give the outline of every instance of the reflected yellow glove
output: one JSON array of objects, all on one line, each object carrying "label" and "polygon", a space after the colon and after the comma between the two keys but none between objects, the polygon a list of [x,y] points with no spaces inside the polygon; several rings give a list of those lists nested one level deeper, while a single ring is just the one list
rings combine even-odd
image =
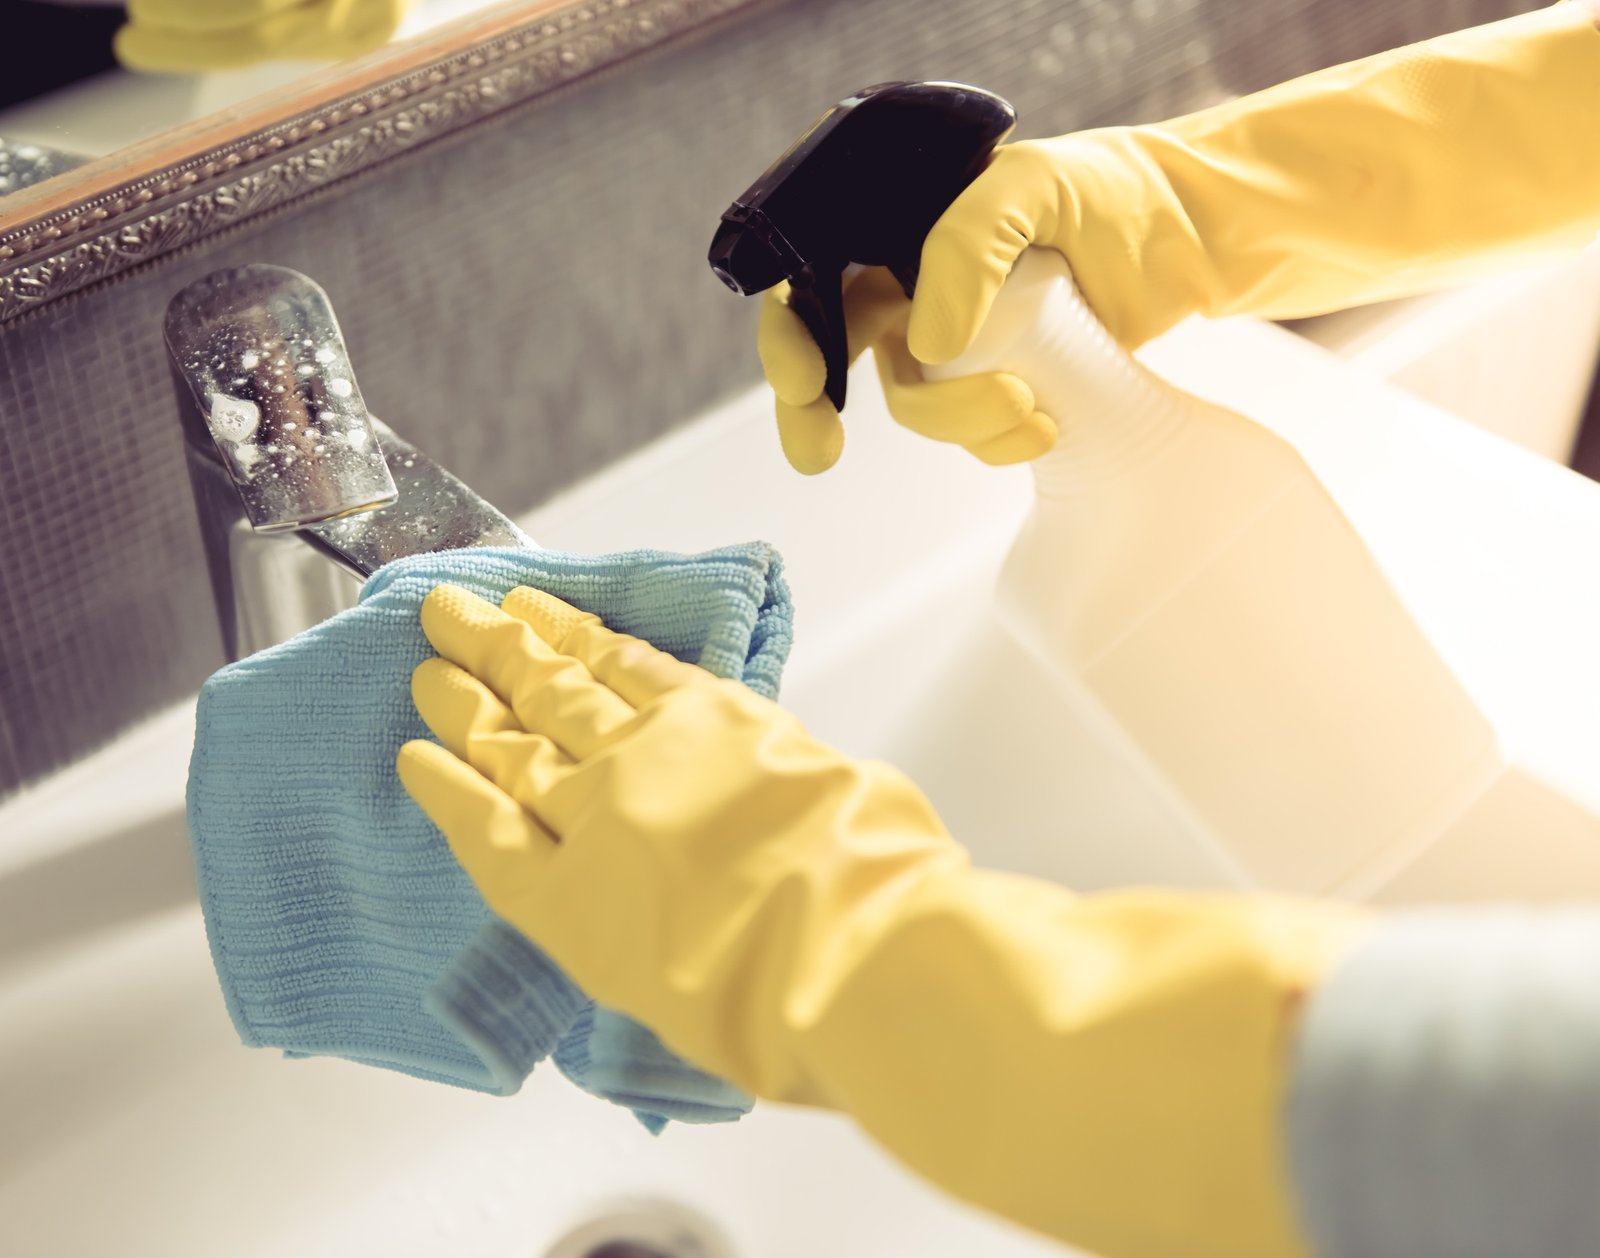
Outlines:
[{"label": "reflected yellow glove", "polygon": [[[948,363],[970,345],[1018,254],[1031,244],[1063,253],[1087,302],[1119,342],[1132,349],[1192,314],[1294,317],[1423,292],[1506,267],[1574,252],[1600,232],[1600,46],[1594,0],[1566,3],[1317,73],[1221,106],[1159,125],[1102,129],[1006,146],[935,224],[924,245],[917,292],[890,352],[926,363]],[[836,458],[843,436],[826,421],[820,356],[797,319],[763,314],[758,347],[775,394],[786,453],[803,471],[819,470]],[[919,385],[914,362],[897,367],[889,407],[916,427],[992,432],[1020,407],[1017,383],[990,375],[973,384],[965,412],[942,401],[959,382]]]},{"label": "reflected yellow glove", "polygon": [[291,59],[335,60],[380,48],[392,38],[412,0],[129,0],[129,22],[116,34],[115,51],[119,61],[129,69],[160,73],[185,73],[236,68],[270,60]]},{"label": "reflected yellow glove", "polygon": [[1340,908],[1289,900],[1138,891],[1082,898],[1035,879],[974,870],[919,791],[892,767],[855,761],[814,739],[777,705],[623,636],[550,596],[519,588],[499,608],[446,585],[425,600],[422,625],[442,657],[418,668],[412,690],[420,713],[445,745],[414,741],[400,751],[399,772],[494,910],[539,943],[593,997],[640,1019],[685,1057],[764,1098],[841,1109],[910,1166],[962,1197],[1109,1258],[1283,1258],[1303,1252],[1286,1198],[1279,1127],[1286,1043],[1296,999],[1351,941],[1361,919]]}]

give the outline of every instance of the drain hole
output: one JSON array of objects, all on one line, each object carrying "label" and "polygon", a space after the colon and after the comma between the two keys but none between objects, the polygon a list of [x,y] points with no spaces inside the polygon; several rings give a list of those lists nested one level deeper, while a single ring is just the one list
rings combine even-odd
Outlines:
[{"label": "drain hole", "polygon": [[671,1201],[626,1202],[598,1214],[571,1231],[545,1253],[543,1258],[736,1258],[734,1249],[718,1227],[696,1212]]}]

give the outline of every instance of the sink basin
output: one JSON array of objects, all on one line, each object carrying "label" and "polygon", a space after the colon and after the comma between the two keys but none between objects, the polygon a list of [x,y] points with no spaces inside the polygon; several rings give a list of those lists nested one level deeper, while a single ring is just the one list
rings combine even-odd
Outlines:
[{"label": "sink basin", "polygon": [[[222,1005],[193,896],[180,805],[193,709],[177,708],[0,810],[0,1251],[26,1258],[344,1255],[582,1258],[562,1238],[639,1200],[674,1203],[710,1220],[725,1249],[682,1247],[682,1258],[874,1258],[885,1253],[933,1258],[1042,1258],[1067,1251],[947,1199],[897,1167],[840,1117],[763,1105],[737,1125],[646,1134],[628,1114],[584,1095],[543,1067],[514,1099],[492,1099],[333,1060],[297,1061],[239,1047]],[[757,537],[784,553],[797,607],[797,639],[783,698],[821,736],[854,753],[892,760],[920,782],[977,860],[1090,889],[1131,882],[1226,886],[1226,866],[1182,829],[1092,718],[1065,705],[992,616],[992,589],[1032,493],[1026,469],[992,470],[896,428],[868,370],[850,382],[849,444],[840,467],[819,479],[798,478],[781,463],[766,394],[758,389],[616,465],[519,522],[546,545],[595,552],[649,546],[691,551]],[[1406,444],[1449,418],[1369,380],[1345,404],[1354,419],[1326,460],[1329,479],[1420,610],[1459,628],[1447,644],[1457,659],[1501,658],[1506,635],[1548,620],[1555,576],[1524,555],[1479,554],[1477,575],[1437,562],[1439,530],[1493,532],[1496,504],[1466,490],[1407,523]],[[1234,322],[1181,327],[1149,349],[1152,365],[1217,396],[1231,377],[1260,392],[1271,374],[1333,397],[1347,374],[1330,356],[1278,329]],[[1431,854],[1433,886],[1460,897],[1518,884],[1518,868],[1563,860],[1574,895],[1600,887],[1600,842],[1579,827],[1555,856],[1485,864],[1482,852]],[[1474,433],[1484,476],[1513,459],[1586,529],[1600,528],[1594,497],[1563,469]],[[1540,678],[1537,659],[1501,678],[1504,706],[1543,720],[1531,695],[1561,695],[1561,678]],[[1600,633],[1600,601],[1590,591],[1561,634]],[[1530,584],[1518,602],[1481,574],[1492,569]],[[1383,443],[1383,459],[1362,461],[1373,440]]]},{"label": "sink basin", "polygon": [[[948,1200],[904,1172],[838,1116],[767,1106],[732,1127],[673,1127],[652,1138],[624,1111],[582,1094],[551,1068],[539,1068],[515,1098],[489,1098],[333,1060],[292,1061],[240,1047],[221,1001],[193,894],[181,805],[193,706],[171,711],[0,809],[0,1183],[0,1252],[29,1258],[347,1255],[578,1258],[562,1237],[641,1200],[682,1204],[719,1230],[731,1258],[861,1258],[882,1253],[1037,1258],[1063,1250]],[[850,455],[835,476],[803,481],[780,461],[767,397],[756,391],[607,471],[519,522],[542,543],[591,552],[651,545],[690,551],[760,536],[777,544],[790,564],[800,633],[785,696],[820,732],[857,752],[885,755],[914,744],[933,760],[962,745],[992,708],[956,691],[949,663],[981,633],[989,584],[1030,492],[1026,471],[993,474],[895,429],[877,403],[870,374],[857,375]],[[961,724],[923,731],[918,705],[932,703]],[[684,1258],[723,1258],[720,1251],[684,1248]],[[914,487],[895,503],[884,486]]]}]

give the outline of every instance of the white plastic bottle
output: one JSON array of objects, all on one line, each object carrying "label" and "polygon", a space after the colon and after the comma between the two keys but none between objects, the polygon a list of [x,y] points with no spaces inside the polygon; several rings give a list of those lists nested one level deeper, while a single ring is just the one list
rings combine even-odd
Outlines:
[{"label": "white plastic bottle", "polygon": [[1078,293],[1063,258],[1049,250],[1029,249],[1014,267],[975,345],[930,377],[1003,369],[1025,379],[1062,431],[1055,449],[1035,463],[1037,500],[1005,566],[999,595],[1004,622],[1077,698],[1108,715],[1159,789],[1254,881],[1273,886],[1302,884],[1310,851],[1353,866],[1364,853],[1420,848],[1472,805],[1508,767],[1494,728],[1399,599],[1361,537],[1293,446],[1261,424],[1180,391],[1151,373],[1112,340]]}]

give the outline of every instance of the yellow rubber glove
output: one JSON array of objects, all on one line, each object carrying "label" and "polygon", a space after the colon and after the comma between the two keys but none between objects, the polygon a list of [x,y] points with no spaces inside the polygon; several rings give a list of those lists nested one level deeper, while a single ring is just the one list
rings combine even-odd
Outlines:
[{"label": "yellow rubber glove", "polygon": [[116,35],[114,48],[119,61],[129,69],[159,73],[186,73],[237,68],[269,60],[299,59],[336,60],[370,51],[390,41],[412,0],[129,0],[129,22]]},{"label": "yellow rubber glove", "polygon": [[1284,1258],[1304,1252],[1287,1202],[1279,1115],[1294,1003],[1351,941],[1362,920],[1352,910],[1286,899],[1134,891],[1081,898],[1039,880],[974,869],[919,791],[890,766],[855,761],[815,740],[779,706],[620,634],[552,597],[522,588],[499,608],[446,585],[425,600],[422,625],[442,657],[421,665],[412,682],[417,708],[444,745],[413,741],[399,755],[399,773],[495,911],[538,943],[592,996],[641,1020],[687,1058],[761,1097],[845,1111],[903,1161],[961,1197],[1109,1258]]},{"label": "yellow rubber glove", "polygon": [[[1600,43],[1594,0],[1566,3],[1327,70],[1166,124],[1102,129],[1006,146],[935,224],[924,245],[916,298],[898,319],[879,315],[879,322],[905,331],[885,345],[894,367],[889,409],[914,428],[966,444],[1032,407],[1025,383],[999,374],[920,385],[915,362],[948,363],[969,346],[1016,257],[1031,244],[1060,251],[1094,312],[1122,344],[1133,349],[1191,314],[1295,317],[1417,293],[1577,250],[1600,229]],[[785,452],[801,471],[820,471],[837,457],[843,438],[822,391],[822,359],[797,318],[780,308],[781,295],[769,295],[759,334],[760,355],[774,391]],[[1048,419],[1032,414],[1034,430],[1049,431]]]},{"label": "yellow rubber glove", "polygon": [[[1035,409],[1032,389],[1018,377],[1003,372],[926,382],[906,343],[907,322],[912,306],[886,267],[868,267],[845,282],[844,306],[851,364],[870,346],[892,416],[905,426],[931,439],[959,444],[987,464],[1002,465],[1028,461],[1050,450],[1058,434],[1055,421]],[[783,282],[763,294],[757,344],[768,380],[775,393],[780,442],[790,465],[805,474],[818,474],[835,464],[844,445],[844,429],[838,413],[823,392],[826,371],[821,354],[797,313],[787,304],[788,285]]]}]

